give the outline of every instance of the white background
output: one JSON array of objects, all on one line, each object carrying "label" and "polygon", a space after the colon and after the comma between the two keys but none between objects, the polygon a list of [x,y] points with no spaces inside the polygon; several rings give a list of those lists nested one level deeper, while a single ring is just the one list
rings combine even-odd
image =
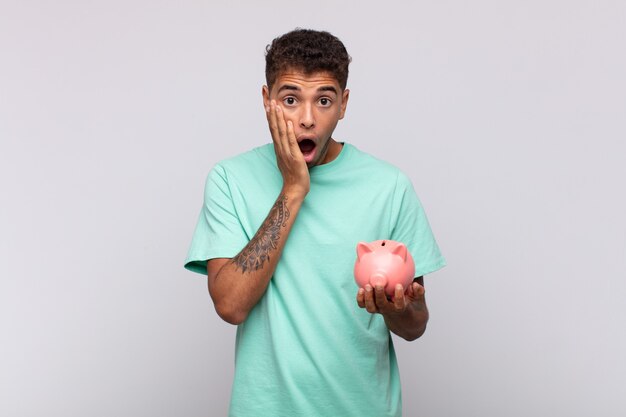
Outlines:
[{"label": "white background", "polygon": [[449,266],[425,279],[431,315],[428,332],[414,343],[395,340],[401,367],[405,415],[439,417],[626,416],[626,193],[626,2],[615,0],[470,1],[452,0],[377,3],[322,1],[217,2],[201,1],[0,1],[0,416],[225,416],[233,373],[234,328],[218,319],[208,297],[205,279],[182,268],[201,203],[205,175],[215,162],[270,141],[261,102],[265,47],[275,37],[296,27],[328,30],[343,40],[353,58],[348,86],[351,92],[347,114],[334,136],[401,167],[412,179]]}]

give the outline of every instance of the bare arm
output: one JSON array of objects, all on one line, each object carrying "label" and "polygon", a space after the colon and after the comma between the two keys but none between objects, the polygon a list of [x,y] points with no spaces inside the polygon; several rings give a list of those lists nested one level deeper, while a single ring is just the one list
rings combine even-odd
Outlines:
[{"label": "bare arm", "polygon": [[369,284],[364,288],[359,289],[357,296],[357,302],[360,307],[365,309],[372,314],[379,313],[383,315],[386,324],[390,331],[403,338],[409,341],[419,338],[425,331],[429,316],[428,310],[426,306],[424,284],[423,277],[416,277],[406,292],[400,284],[396,288],[393,302],[388,300],[383,288],[372,288]]},{"label": "bare arm", "polygon": [[265,220],[249,243],[232,259],[224,258],[212,259],[207,262],[209,292],[219,317],[232,324],[241,324],[264,293],[275,270],[287,239],[304,199],[310,188],[309,172],[303,156],[298,146],[291,122],[285,122],[283,112],[273,101],[266,112],[276,152],[278,166],[283,177],[283,187],[280,194]]}]

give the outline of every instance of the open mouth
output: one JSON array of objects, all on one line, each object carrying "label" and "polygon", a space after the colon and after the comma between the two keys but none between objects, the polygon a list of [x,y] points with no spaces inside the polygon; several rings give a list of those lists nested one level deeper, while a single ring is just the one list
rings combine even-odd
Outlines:
[{"label": "open mouth", "polygon": [[311,162],[316,146],[315,142],[313,140],[309,139],[304,139],[298,143],[300,149],[307,162]]}]

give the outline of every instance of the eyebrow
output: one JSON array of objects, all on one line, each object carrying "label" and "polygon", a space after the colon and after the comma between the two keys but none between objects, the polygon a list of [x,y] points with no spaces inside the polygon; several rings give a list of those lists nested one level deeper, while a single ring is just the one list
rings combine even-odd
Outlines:
[{"label": "eyebrow", "polygon": [[[277,92],[278,93],[279,93],[284,90],[288,90],[301,91],[300,87],[293,85],[286,84],[282,86],[281,86]],[[322,86],[317,89],[317,92],[329,91],[338,94],[337,89],[333,86]]]}]

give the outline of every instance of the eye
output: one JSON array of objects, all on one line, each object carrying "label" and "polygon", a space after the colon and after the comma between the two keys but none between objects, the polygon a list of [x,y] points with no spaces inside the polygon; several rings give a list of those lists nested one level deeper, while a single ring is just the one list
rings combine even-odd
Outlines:
[{"label": "eye", "polygon": [[296,101],[294,97],[287,97],[283,99],[283,102],[288,106],[290,106],[294,105]]},{"label": "eye", "polygon": [[332,101],[328,98],[324,97],[319,100],[320,105],[322,105],[324,107],[329,107],[332,103]]}]

